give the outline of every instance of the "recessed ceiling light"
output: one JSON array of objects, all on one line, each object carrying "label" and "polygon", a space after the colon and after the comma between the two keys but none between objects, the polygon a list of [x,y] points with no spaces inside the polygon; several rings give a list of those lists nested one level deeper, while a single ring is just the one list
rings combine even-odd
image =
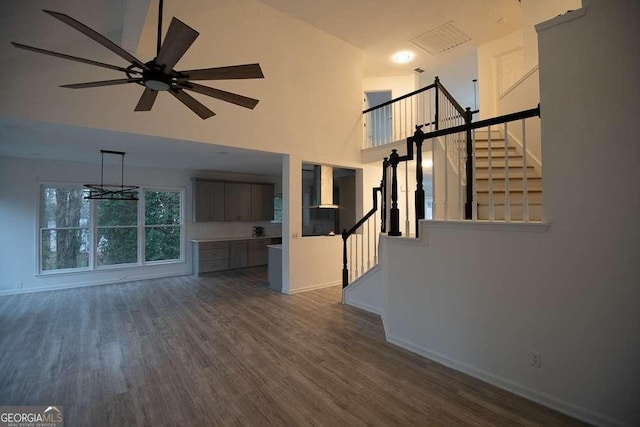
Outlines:
[{"label": "recessed ceiling light", "polygon": [[394,54],[392,58],[394,62],[404,64],[402,63],[407,63],[411,61],[414,57],[414,53],[407,51],[402,51]]}]

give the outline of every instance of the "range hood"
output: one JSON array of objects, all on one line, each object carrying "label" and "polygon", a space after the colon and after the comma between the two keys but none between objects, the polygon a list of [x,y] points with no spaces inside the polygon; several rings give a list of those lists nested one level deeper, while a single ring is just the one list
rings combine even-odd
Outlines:
[{"label": "range hood", "polygon": [[311,208],[320,208],[337,209],[340,207],[333,203],[333,169],[331,166],[321,165],[314,165],[314,184],[315,192]]}]

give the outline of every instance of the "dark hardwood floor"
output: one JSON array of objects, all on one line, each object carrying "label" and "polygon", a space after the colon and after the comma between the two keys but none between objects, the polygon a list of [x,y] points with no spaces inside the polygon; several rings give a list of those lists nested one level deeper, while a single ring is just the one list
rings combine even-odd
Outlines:
[{"label": "dark hardwood floor", "polygon": [[266,269],[261,268],[212,274],[208,277],[184,277],[0,297],[0,405],[63,405],[66,426],[137,425],[333,425],[582,425],[577,421],[386,343],[380,317],[341,304],[341,291],[338,287],[289,296],[273,292],[266,285]]}]

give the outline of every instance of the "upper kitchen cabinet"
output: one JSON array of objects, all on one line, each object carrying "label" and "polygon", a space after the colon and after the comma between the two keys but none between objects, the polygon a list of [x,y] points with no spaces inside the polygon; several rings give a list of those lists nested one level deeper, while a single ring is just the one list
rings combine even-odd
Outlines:
[{"label": "upper kitchen cabinet", "polygon": [[274,204],[274,188],[273,184],[251,184],[251,219],[255,221],[268,221],[273,220]]},{"label": "upper kitchen cabinet", "polygon": [[225,186],[224,182],[209,181],[194,179],[194,198],[193,209],[195,222],[225,221]]},{"label": "upper kitchen cabinet", "polygon": [[252,220],[251,209],[251,184],[245,183],[227,183],[225,185],[225,221],[248,221]]},{"label": "upper kitchen cabinet", "polygon": [[269,183],[249,183],[214,181],[203,179],[194,179],[194,222],[223,221],[229,222],[242,221],[268,221],[273,219],[274,201],[274,185]]}]

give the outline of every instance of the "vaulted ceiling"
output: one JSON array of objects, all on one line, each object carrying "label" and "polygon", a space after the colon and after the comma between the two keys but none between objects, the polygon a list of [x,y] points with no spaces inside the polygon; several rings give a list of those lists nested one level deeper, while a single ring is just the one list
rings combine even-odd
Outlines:
[{"label": "vaulted ceiling", "polygon": [[[412,69],[446,59],[447,54],[431,55],[410,44],[410,40],[434,28],[452,21],[471,38],[469,44],[477,45],[515,31],[520,25],[519,3],[514,0],[257,0],[264,4],[315,27],[362,50],[364,77],[411,74]],[[139,47],[137,54],[142,58],[149,56],[155,25],[150,25],[157,17],[158,0],[3,0],[0,22],[0,54],[6,78],[21,68],[13,67],[13,59],[22,55],[35,67],[46,62],[12,47],[8,41],[15,41],[103,61],[109,54],[83,35],[65,26],[41,11],[47,9],[66,13],[83,22],[134,53]],[[48,134],[45,125],[4,118],[0,123],[1,130],[0,155],[20,155],[31,156],[39,151],[45,156],[54,156],[50,145],[39,150],[34,141],[57,138],[70,144],[79,138],[88,139],[87,130],[55,127]],[[165,32],[171,16],[195,15],[215,7],[216,0],[165,0]],[[411,50],[417,54],[415,60],[409,64],[399,65],[390,62],[390,55],[399,50]],[[108,148],[109,140],[115,146],[126,140],[126,134],[104,133],[99,136],[103,148]],[[225,166],[229,167],[237,154],[238,164],[260,156],[257,152],[234,153],[227,157]],[[64,158],[89,154],[83,150],[65,149]],[[202,147],[194,146],[191,151],[195,164],[202,158]],[[23,143],[19,151],[16,144],[7,145],[7,141],[16,139],[18,133]],[[278,159],[274,158],[266,161],[271,172]],[[213,146],[211,153],[226,151],[223,146]],[[246,34],[247,43],[260,34]],[[34,74],[47,78],[47,69]],[[72,64],[63,64],[72,70],[81,69]],[[27,132],[32,132],[31,143],[27,144]],[[160,151],[156,164],[163,164]],[[136,140],[142,147],[147,141]],[[77,131],[78,138],[69,135]],[[73,79],[61,83],[75,83]],[[210,65],[204,62],[198,66]],[[207,31],[206,27],[198,30]]]}]

